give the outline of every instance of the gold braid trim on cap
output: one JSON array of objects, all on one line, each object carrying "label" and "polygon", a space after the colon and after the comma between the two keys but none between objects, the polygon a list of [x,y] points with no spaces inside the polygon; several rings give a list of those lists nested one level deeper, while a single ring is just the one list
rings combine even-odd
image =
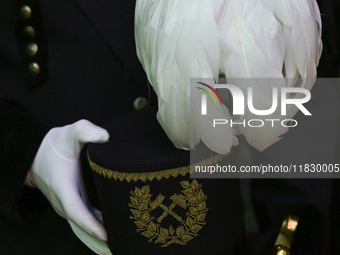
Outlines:
[{"label": "gold braid trim on cap", "polygon": [[[121,182],[125,181],[129,182],[133,181],[135,182],[140,181],[144,182],[148,181],[152,181],[156,178],[159,181],[164,178],[169,179],[171,176],[176,178],[180,175],[184,176],[190,173],[190,166],[186,166],[172,169],[153,172],[136,173],[132,173],[120,172],[107,169],[100,166],[93,162],[90,157],[88,152],[88,160],[92,170],[96,173],[102,176],[110,179],[114,179],[115,181],[120,180]],[[225,158],[227,155],[218,154],[207,159],[196,164],[192,165],[193,169],[197,166],[203,166],[215,164]]]}]

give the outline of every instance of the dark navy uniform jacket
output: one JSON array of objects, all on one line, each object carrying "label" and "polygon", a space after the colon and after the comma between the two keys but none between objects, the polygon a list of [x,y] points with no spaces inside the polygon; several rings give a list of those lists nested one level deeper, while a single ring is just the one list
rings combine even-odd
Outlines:
[{"label": "dark navy uniform jacket", "polygon": [[41,142],[44,136],[50,128],[69,124],[81,119],[87,119],[99,125],[115,117],[134,110],[134,103],[137,97],[149,98],[148,82],[136,56],[134,41],[134,0],[121,1],[111,0],[89,1],[85,0],[37,1],[6,1],[0,1],[0,157],[0,254],[92,254],[88,248],[81,244],[68,228],[63,219],[59,219],[39,192],[23,188],[23,182]]},{"label": "dark navy uniform jacket", "polygon": [[[41,138],[45,133],[47,128],[69,124],[83,118],[91,121],[99,125],[116,116],[133,110],[134,100],[140,96],[148,97],[147,81],[135,53],[133,26],[134,8],[135,1],[88,1],[41,1],[39,6],[40,14],[35,8],[31,7],[31,16],[25,19],[21,17],[20,7],[35,1],[24,1],[19,5],[14,1],[1,1],[0,6],[0,32],[1,36],[0,45],[0,91],[10,100],[19,104],[35,118],[25,117],[20,109],[12,107],[10,101],[1,99],[1,122],[2,138],[1,159],[2,164],[1,179],[1,197],[0,210],[7,215],[11,212],[13,203],[17,198],[19,190],[11,190],[23,181],[39,143],[36,138]],[[34,56],[29,56],[27,48],[30,43],[36,43],[38,50]],[[29,66],[32,62],[39,65],[40,73],[36,74],[30,74]],[[25,36],[25,26],[31,26],[36,32],[34,37]],[[8,179],[9,171],[19,173],[18,178]],[[17,162],[13,166],[14,156]],[[7,190],[6,195],[3,189]]]}]

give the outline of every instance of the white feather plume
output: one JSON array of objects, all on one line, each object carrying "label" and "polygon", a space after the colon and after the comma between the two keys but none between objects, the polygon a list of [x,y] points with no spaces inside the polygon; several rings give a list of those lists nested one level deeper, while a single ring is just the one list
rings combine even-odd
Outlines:
[{"label": "white feather plume", "polygon": [[[237,145],[234,129],[227,125],[216,128],[211,127],[212,119],[219,118],[230,119],[229,110],[224,106],[212,106],[213,102],[208,100],[209,115],[202,117],[200,113],[200,92],[190,94],[190,78],[205,78],[217,81],[219,71],[225,74],[227,82],[237,86],[246,94],[248,87],[252,87],[254,95],[253,100],[254,107],[259,110],[266,110],[272,107],[272,87],[299,86],[310,90],[315,82],[316,70],[322,49],[321,36],[321,17],[315,0],[170,0],[136,0],[135,30],[137,53],[150,82],[158,95],[159,107],[157,118],[165,131],[176,147],[183,149],[193,148],[201,139],[211,150],[224,154],[228,153],[233,145]],[[240,125],[239,128],[251,145],[261,151],[278,141],[280,136],[288,131],[288,128],[280,126],[273,128],[271,122],[266,122],[262,128],[254,128]],[[245,121],[253,119],[275,119],[292,118],[297,111],[296,107],[289,107],[287,116],[281,116],[279,112],[275,112],[270,116],[256,116],[247,109],[244,116],[233,116],[234,120]],[[264,81],[263,78],[276,79],[276,82]],[[190,107],[190,96],[192,105],[197,103],[197,107]],[[302,83],[297,81],[299,77],[304,78]]]}]

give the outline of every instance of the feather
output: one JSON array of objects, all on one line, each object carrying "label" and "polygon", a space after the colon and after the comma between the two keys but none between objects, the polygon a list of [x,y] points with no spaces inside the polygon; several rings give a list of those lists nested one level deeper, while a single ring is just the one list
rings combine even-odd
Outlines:
[{"label": "feather", "polygon": [[[266,110],[271,108],[273,96],[272,95],[273,87],[283,86],[282,82],[272,82],[278,81],[283,78],[282,70],[285,51],[285,45],[282,25],[275,17],[273,13],[269,10],[270,6],[265,7],[260,1],[233,0],[231,1],[226,1],[221,15],[218,21],[220,32],[221,58],[221,70],[227,78],[228,83],[238,86],[242,90],[244,95],[246,95],[249,87],[253,88],[254,97],[252,97],[255,108],[259,110]],[[252,119],[259,119],[263,120],[264,126],[260,128],[256,128],[245,125],[238,125],[238,127],[246,138],[249,144],[261,151],[272,144],[278,141],[280,136],[289,130],[288,128],[280,126],[273,128],[271,122],[266,122],[267,116],[259,116],[255,115],[246,108],[245,114],[238,119],[235,115],[236,122],[245,123]],[[276,112],[269,117],[275,119],[282,116]],[[274,78],[277,80],[266,80],[262,78]]]},{"label": "feather", "polygon": [[[307,0],[301,1],[287,0],[285,1],[275,0],[275,8],[274,13],[278,20],[283,23],[286,45],[286,54],[284,62],[284,71],[286,79],[286,87],[300,87],[311,90],[315,82],[317,74],[316,67],[318,66],[322,51],[322,44],[321,37],[322,31],[320,10],[315,0]],[[298,109],[294,105],[289,105],[287,111],[287,118],[291,118],[297,113]],[[298,98],[303,95],[297,94],[292,96],[292,98]]]}]

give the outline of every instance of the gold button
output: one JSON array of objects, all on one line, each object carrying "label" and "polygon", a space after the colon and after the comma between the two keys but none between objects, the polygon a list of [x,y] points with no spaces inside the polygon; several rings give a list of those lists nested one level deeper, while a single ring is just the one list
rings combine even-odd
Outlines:
[{"label": "gold button", "polygon": [[25,36],[32,38],[36,37],[35,36],[35,32],[34,28],[30,26],[26,26],[24,29],[24,32]]},{"label": "gold button", "polygon": [[34,62],[33,62],[29,64],[28,69],[29,73],[33,75],[35,75],[39,74],[40,68],[38,64]]},{"label": "gold button", "polygon": [[26,50],[28,55],[30,56],[34,56],[38,51],[38,45],[35,43],[30,43],[27,47],[27,49]]},{"label": "gold button", "polygon": [[29,6],[25,5],[26,6],[22,6],[20,10],[21,17],[26,19],[30,17],[31,15],[31,8]]},{"label": "gold button", "polygon": [[150,104],[149,100],[147,98],[143,97],[139,97],[135,99],[133,106],[135,110],[139,110],[149,106]]}]

